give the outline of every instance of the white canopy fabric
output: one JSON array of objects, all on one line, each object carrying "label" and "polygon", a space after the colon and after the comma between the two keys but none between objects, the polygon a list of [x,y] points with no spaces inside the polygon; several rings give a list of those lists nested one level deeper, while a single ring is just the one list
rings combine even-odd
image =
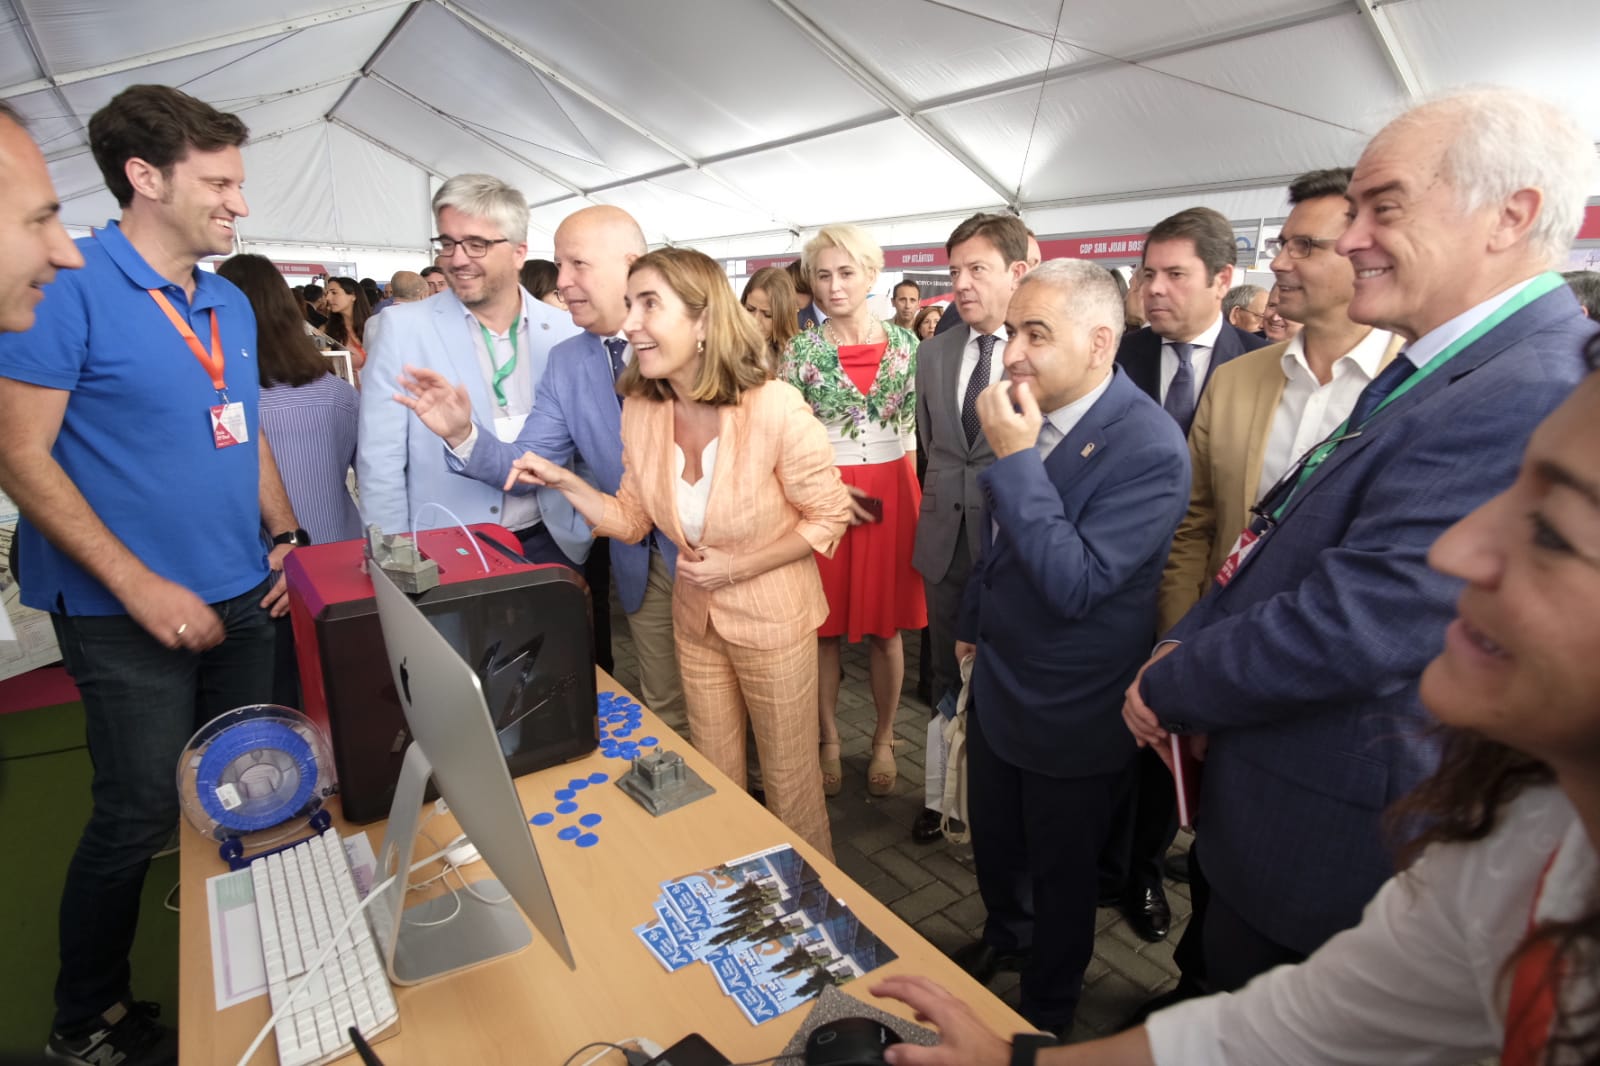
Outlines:
[{"label": "white canopy fabric", "polygon": [[720,256],[756,255],[794,249],[805,231],[833,221],[867,221],[885,244],[943,240],[953,221],[979,208],[1015,208],[1041,233],[1145,226],[1178,206],[1207,202],[1235,218],[1282,213],[1284,183],[1306,169],[1351,163],[1373,131],[1412,100],[1468,82],[1517,85],[1563,104],[1600,141],[1600,93],[1593,91],[1600,32],[1592,0],[1060,0],[58,0],[0,0],[0,93],[24,113],[47,154],[69,224],[94,225],[118,214],[85,144],[87,118],[126,85],[167,83],[240,115],[253,131],[245,154],[251,215],[238,226],[244,247],[325,247],[421,253],[433,229],[427,199],[444,175],[489,171],[519,186],[533,205],[530,247],[547,250],[556,223],[584,203],[616,203],[636,216],[652,243],[694,244]]}]

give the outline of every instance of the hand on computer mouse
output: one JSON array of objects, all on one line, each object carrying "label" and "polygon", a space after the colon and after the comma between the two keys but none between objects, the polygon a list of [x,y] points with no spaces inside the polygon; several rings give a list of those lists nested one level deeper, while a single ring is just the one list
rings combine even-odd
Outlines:
[{"label": "hand on computer mouse", "polygon": [[895,976],[879,982],[870,989],[874,996],[896,999],[914,1008],[918,1022],[931,1023],[940,1030],[941,1044],[935,1047],[922,1047],[903,1043],[885,1050],[885,1060],[892,1066],[1007,1066],[1010,1060],[1010,1045],[988,1029],[969,1007],[935,982],[921,976]]},{"label": "hand on computer mouse", "polygon": [[807,1066],[883,1066],[887,1061],[884,1056],[887,1049],[900,1043],[901,1039],[895,1030],[877,1019],[862,1017],[845,1017],[818,1025],[810,1034],[805,1044],[804,1061]]}]

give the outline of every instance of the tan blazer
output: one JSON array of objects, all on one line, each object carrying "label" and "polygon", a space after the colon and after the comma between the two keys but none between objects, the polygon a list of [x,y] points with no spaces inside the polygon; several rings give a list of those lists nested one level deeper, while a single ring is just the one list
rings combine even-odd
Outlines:
[{"label": "tan blazer", "polygon": [[[831,555],[849,522],[849,498],[838,473],[826,430],[796,389],[784,382],[771,381],[744,393],[738,405],[721,408],[717,450],[701,545],[741,555],[764,548],[791,531],[799,533],[816,551]],[[673,590],[673,625],[696,637],[704,636],[708,617],[724,640],[739,647],[780,648],[817,629],[829,613],[814,557],[810,555],[738,583],[710,592],[678,581]],[[682,551],[691,550],[679,522],[676,487],[678,480],[672,404],[634,396],[624,403],[621,427],[624,469],[617,496],[608,497],[604,516],[594,533],[634,543],[659,527]]]},{"label": "tan blazer", "polygon": [[[1163,576],[1158,606],[1158,633],[1165,633],[1205,594],[1240,532],[1250,524],[1250,509],[1266,487],[1259,484],[1267,439],[1286,383],[1281,362],[1288,340],[1248,352],[1217,368],[1201,396],[1189,436],[1192,482],[1188,512],[1176,532]],[[1388,346],[1378,369],[1388,365],[1403,345],[1397,336]]]}]

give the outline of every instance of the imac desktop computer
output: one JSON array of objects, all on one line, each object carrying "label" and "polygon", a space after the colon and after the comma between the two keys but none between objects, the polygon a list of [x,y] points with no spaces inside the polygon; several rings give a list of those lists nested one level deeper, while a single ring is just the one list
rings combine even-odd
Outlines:
[{"label": "imac desktop computer", "polygon": [[[576,964],[507,764],[503,733],[516,722],[497,723],[491,715],[477,672],[379,567],[369,566],[385,650],[412,741],[406,752],[378,862],[379,881],[393,871],[400,874],[373,904],[373,926],[392,982],[412,985],[509,954],[532,943],[526,917],[571,969]],[[412,863],[424,796],[430,779],[497,879],[473,882],[473,892],[457,890],[406,909],[407,872]],[[587,627],[587,618],[574,615],[572,626]]]}]

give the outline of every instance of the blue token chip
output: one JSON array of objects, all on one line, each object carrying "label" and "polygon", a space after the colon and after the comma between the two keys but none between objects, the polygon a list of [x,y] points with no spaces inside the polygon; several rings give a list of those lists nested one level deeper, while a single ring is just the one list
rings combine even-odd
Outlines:
[{"label": "blue token chip", "polygon": [[569,801],[575,799],[575,794],[574,790],[570,788],[556,790],[553,797],[559,801]]},{"label": "blue token chip", "polygon": [[659,742],[657,738],[652,736],[648,736],[643,738],[638,742],[641,747],[649,747],[658,746]]},{"label": "blue token chip", "polygon": [[547,812],[541,812],[534,815],[530,818],[530,824],[538,826],[544,826],[550,824],[554,821],[554,815]]},{"label": "blue token chip", "polygon": [[585,833],[576,837],[575,842],[578,847],[583,848],[591,847],[598,843],[599,838],[596,834],[590,833]]},{"label": "blue token chip", "polygon": [[587,827],[592,827],[598,824],[602,821],[602,816],[597,813],[589,813],[580,817],[579,821],[582,826]]},{"label": "blue token chip", "polygon": [[556,810],[557,814],[570,814],[574,812],[578,809],[578,805],[574,802],[563,802],[557,805]]},{"label": "blue token chip", "polygon": [[571,779],[568,783],[568,789],[581,790],[585,789],[590,785],[586,778]]},{"label": "blue token chip", "polygon": [[607,774],[598,771],[589,774],[589,781],[593,784],[600,784],[604,783],[609,779]]},{"label": "blue token chip", "polygon": [[624,739],[630,737],[633,732],[633,728],[626,728],[615,731],[614,736],[620,739]]},{"label": "blue token chip", "polygon": [[576,838],[580,835],[580,829],[575,826],[566,826],[558,831],[558,838],[564,840],[572,840]]}]

